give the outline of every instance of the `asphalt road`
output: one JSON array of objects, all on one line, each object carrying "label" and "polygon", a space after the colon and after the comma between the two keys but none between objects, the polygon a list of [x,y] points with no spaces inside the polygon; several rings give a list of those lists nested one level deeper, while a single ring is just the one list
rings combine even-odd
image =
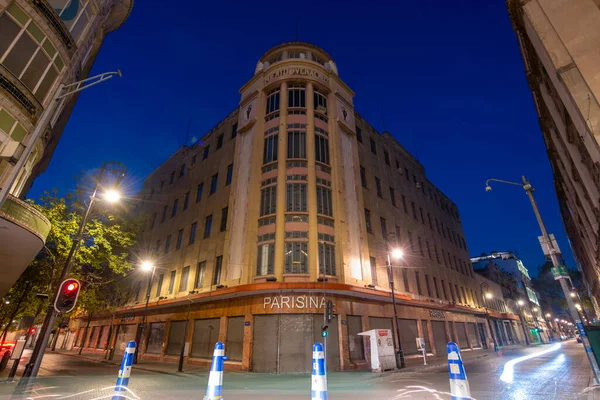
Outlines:
[{"label": "asphalt road", "polygon": [[[562,342],[560,348],[552,350],[550,345],[536,346],[510,351],[503,351],[467,362],[465,367],[471,388],[471,394],[474,399],[506,399],[517,400],[536,399],[551,400],[576,399],[578,393],[585,389],[590,379],[590,370],[582,346],[574,341]],[[377,374],[366,372],[331,373],[328,377],[329,396],[330,400],[380,399],[451,399],[447,370],[441,366],[428,369],[410,372]],[[31,391],[23,398],[42,399],[78,399],[87,400],[112,397],[118,367],[62,354],[46,354],[40,372],[40,377]],[[308,399],[310,395],[310,375],[279,375],[225,372],[224,377],[224,399]],[[129,387],[131,391],[126,397],[132,399],[202,399],[205,393],[208,374],[204,373],[178,375],[144,371],[133,369]],[[503,374],[506,363],[519,357],[533,355],[541,352],[545,353],[515,364],[511,380],[509,374]],[[2,383],[0,387],[0,399],[9,399],[15,387],[15,383]]]}]

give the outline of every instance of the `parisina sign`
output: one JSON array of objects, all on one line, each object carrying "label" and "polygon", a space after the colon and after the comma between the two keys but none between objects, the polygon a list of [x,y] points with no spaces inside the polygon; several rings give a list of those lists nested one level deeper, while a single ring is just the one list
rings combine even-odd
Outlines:
[{"label": "parisina sign", "polygon": [[280,309],[298,309],[319,308],[323,308],[325,305],[325,298],[323,297],[301,295],[303,296],[280,296],[264,297],[263,302],[263,307],[265,310]]}]

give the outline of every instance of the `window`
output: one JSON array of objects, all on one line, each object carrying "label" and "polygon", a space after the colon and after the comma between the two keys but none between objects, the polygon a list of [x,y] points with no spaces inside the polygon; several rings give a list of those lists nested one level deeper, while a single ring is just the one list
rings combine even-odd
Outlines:
[{"label": "window", "polygon": [[220,231],[223,232],[226,230],[227,225],[228,211],[228,207],[224,207],[226,208],[222,208],[221,215]]},{"label": "window", "polygon": [[286,184],[286,212],[307,212],[307,184],[297,183],[291,184]]},{"label": "window", "polygon": [[237,122],[232,125],[231,133],[231,137],[232,139],[236,137],[237,136],[237,132],[238,124]]},{"label": "window", "polygon": [[186,163],[182,164],[180,168],[179,177],[183,177],[185,173],[186,164],[184,164]]},{"label": "window", "polygon": [[397,205],[396,202],[395,193],[395,189],[391,187],[389,187],[389,190],[391,202],[394,207],[398,206]]},{"label": "window", "polygon": [[269,93],[266,100],[266,114],[269,114],[279,110],[280,106],[280,89],[276,88]]},{"label": "window", "polygon": [[380,179],[377,177],[375,177],[376,188],[376,192],[378,197],[383,198],[382,194],[381,183]]},{"label": "window", "polygon": [[421,256],[424,256],[424,252],[422,244],[422,241],[420,236],[418,236],[418,243],[419,249]]},{"label": "window", "polygon": [[289,130],[288,133],[288,152],[287,157],[291,159],[292,158],[306,158],[306,132],[299,130]]},{"label": "window", "polygon": [[217,150],[221,148],[223,144],[223,134],[222,134],[217,137],[217,144],[216,148]]},{"label": "window", "polygon": [[411,200],[411,205],[414,219],[417,220],[418,220],[418,217],[417,216],[415,203],[412,201]]},{"label": "window", "polygon": [[438,250],[436,245],[434,243],[434,251],[436,259],[437,262],[440,263],[440,260]]},{"label": "window", "polygon": [[445,284],[444,280],[441,280],[442,293],[443,293],[444,300],[448,300]]},{"label": "window", "polygon": [[164,274],[160,274],[158,280],[157,284],[156,297],[158,297],[161,295],[163,282],[164,280]]},{"label": "window", "polygon": [[258,245],[257,258],[257,270],[256,272],[257,276],[262,276],[274,274],[274,255],[275,247],[274,243],[269,243],[265,244]]},{"label": "window", "polygon": [[372,284],[373,286],[377,286],[378,282],[377,277],[376,262],[376,258],[374,257],[370,257],[371,278]]},{"label": "window", "polygon": [[182,269],[181,279],[180,280],[179,292],[183,292],[187,290],[188,281],[190,266],[187,266]]},{"label": "window", "polygon": [[151,220],[150,229],[153,229],[154,228],[157,215],[157,213],[153,213],[152,219]]},{"label": "window", "polygon": [[400,172],[401,172],[400,170],[401,166],[400,168],[400,164],[399,160],[396,159],[395,161],[396,169]]},{"label": "window", "polygon": [[161,180],[160,187],[161,192],[164,187],[164,180]]},{"label": "window", "polygon": [[335,255],[335,246],[334,244],[319,242],[318,247],[319,255],[318,253],[319,263],[319,273],[325,275],[336,276]]},{"label": "window", "polygon": [[431,291],[429,279],[429,275],[425,274],[426,285],[427,293],[428,297],[431,297]]},{"label": "window", "polygon": [[358,142],[362,143],[362,134],[361,127],[360,129],[357,125],[356,130],[356,137]]},{"label": "window", "polygon": [[213,274],[213,285],[218,285],[220,284],[222,269],[222,261],[223,257],[221,256],[217,256],[219,257],[216,257],[214,273]]},{"label": "window", "polygon": [[195,241],[196,236],[197,222],[195,222],[191,224],[189,238],[189,245],[193,244]]},{"label": "window", "polygon": [[364,167],[360,166],[360,173],[361,183],[364,188],[367,188],[367,186],[366,171]]},{"label": "window", "polygon": [[307,242],[289,242],[285,241],[285,268],[284,272],[288,274],[304,274],[308,273],[308,251]]},{"label": "window", "polygon": [[182,229],[181,228],[178,232],[178,234],[176,244],[176,250],[179,250],[181,247],[183,236],[184,230]]},{"label": "window", "polygon": [[433,277],[434,288],[435,290],[436,298],[440,298],[437,279],[436,277]]},{"label": "window", "polygon": [[406,180],[410,182],[409,172],[408,168],[405,168],[405,176]]},{"label": "window", "polygon": [[458,285],[455,285],[455,291],[457,299],[459,303],[463,303],[463,300],[462,300]]},{"label": "window", "polygon": [[229,186],[231,184],[232,180],[233,168],[233,164],[229,164],[227,168],[226,181],[225,186]]},{"label": "window", "polygon": [[333,216],[332,191],[329,189],[322,186],[316,186],[317,202],[317,213],[329,216]]},{"label": "window", "polygon": [[400,243],[401,235],[400,228],[397,224],[395,227],[396,245],[399,245]]},{"label": "window", "polygon": [[402,198],[403,208],[405,213],[408,214],[408,211],[406,198],[403,194],[402,196]]},{"label": "window", "polygon": [[437,218],[435,218],[435,221],[438,234],[440,234],[440,227],[439,222]]},{"label": "window", "polygon": [[157,240],[155,246],[155,253],[158,253],[160,248],[161,242],[161,240]]},{"label": "window", "polygon": [[408,275],[408,271],[406,268],[402,268],[403,283],[404,287],[404,291],[408,293],[410,292],[409,282]]},{"label": "window", "polygon": [[288,89],[288,108],[306,108],[306,94],[304,85],[298,84],[291,84]]},{"label": "window", "polygon": [[466,304],[468,303],[468,299],[466,293],[464,289],[465,288],[461,286],[460,288],[461,290],[463,302]]},{"label": "window", "polygon": [[329,153],[329,144],[327,138],[320,135],[315,135],[315,151],[316,161],[321,162],[325,164],[330,164]]},{"label": "window", "polygon": [[206,266],[206,261],[202,261],[198,263],[196,271],[194,286],[194,288],[202,288],[204,285],[204,281]]},{"label": "window", "polygon": [[203,160],[205,160],[207,159],[209,155],[210,145],[205,145],[203,149]]},{"label": "window", "polygon": [[409,243],[410,248],[414,253],[414,247],[412,235],[411,231],[408,231]]},{"label": "window", "polygon": [[278,150],[278,134],[274,134],[269,136],[264,139],[263,163],[264,164],[269,163],[277,160]]},{"label": "window", "polygon": [[168,290],[168,294],[173,294],[175,282],[176,276],[176,271],[174,270],[170,272],[170,280]]},{"label": "window", "polygon": [[189,191],[185,193],[184,199],[183,210],[186,211],[189,205],[189,201],[190,193]]},{"label": "window", "polygon": [[210,192],[209,195],[211,195],[215,193],[217,189],[218,181],[218,174],[214,174],[212,177],[211,182]]},{"label": "window", "polygon": [[422,295],[422,293],[420,281],[420,275],[418,271],[415,271],[415,277],[416,281],[417,291],[419,295]]},{"label": "window", "polygon": [[90,22],[93,16],[90,6],[91,1],[83,0],[78,0],[79,6],[75,8],[76,12],[73,12],[72,2],[67,2],[63,8],[54,9],[61,18],[65,26],[71,33],[71,35],[77,43],[82,36]]},{"label": "window", "polygon": [[384,160],[386,164],[386,165],[390,166],[390,160],[389,153],[386,151],[384,151]]},{"label": "window", "polygon": [[190,168],[194,167],[196,163],[197,159],[197,155],[195,154],[194,154],[191,160]]},{"label": "window", "polygon": [[171,217],[172,218],[176,216],[178,207],[178,199],[175,199],[173,205]]},{"label": "window", "polygon": [[325,95],[321,93],[316,89],[314,89],[313,93],[314,109],[318,112],[326,115],[327,113],[327,99]]},{"label": "window", "polygon": [[2,34],[0,40],[0,62],[32,92],[40,102],[43,102],[49,91],[54,85],[64,66],[63,60],[55,47],[37,24],[20,8],[13,2],[6,8],[6,12],[0,15],[0,30]]},{"label": "window", "polygon": [[452,284],[449,282],[448,281],[449,292],[451,296],[451,299],[454,304],[455,301],[455,296],[453,291]]},{"label": "window", "polygon": [[423,214],[423,209],[422,207],[418,208],[420,209],[420,215],[422,223],[425,224],[424,213]]},{"label": "window", "polygon": [[429,212],[427,213],[429,225],[431,230],[433,230],[433,227],[431,215]]},{"label": "window", "polygon": [[200,202],[202,197],[203,189],[203,183],[199,183],[197,187],[196,198],[196,203]]},{"label": "window", "polygon": [[211,229],[212,223],[212,215],[210,215],[205,218],[205,225],[204,234],[204,238],[209,238],[210,236]]},{"label": "window", "polygon": [[432,254],[430,250],[429,242],[426,239],[426,248],[428,255],[429,259],[433,259],[432,256]]},{"label": "window", "polygon": [[358,335],[364,331],[362,324],[362,320],[361,316],[348,315],[346,318],[347,320],[348,331],[349,345],[349,355],[350,361],[360,361],[365,360],[364,344],[363,340],[363,336]]},{"label": "window", "polygon": [[376,145],[375,141],[371,138],[370,139],[370,144],[371,152],[375,155],[377,154]]},{"label": "window", "polygon": [[385,240],[387,240],[388,236],[387,225],[386,219],[382,217],[380,217],[380,221],[382,237]]},{"label": "window", "polygon": [[173,184],[174,183],[175,171],[172,171],[171,176],[170,174],[169,184]]},{"label": "window", "polygon": [[276,186],[271,186],[261,190],[260,215],[261,216],[272,214],[276,213]]},{"label": "window", "polygon": [[171,241],[172,237],[172,235],[168,235],[166,239],[164,251],[164,254],[167,254],[170,248]]},{"label": "window", "polygon": [[364,211],[365,216],[366,228],[368,233],[372,233],[371,216],[370,210],[369,210],[365,208]]}]

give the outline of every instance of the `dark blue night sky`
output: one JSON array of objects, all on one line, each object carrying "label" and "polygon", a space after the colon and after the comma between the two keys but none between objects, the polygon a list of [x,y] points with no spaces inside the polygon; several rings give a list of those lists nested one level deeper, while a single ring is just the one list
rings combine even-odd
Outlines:
[{"label": "dark blue night sky", "polygon": [[537,238],[540,232],[525,193],[520,187],[496,184],[492,193],[484,192],[485,180],[490,177],[518,181],[524,173],[533,184],[550,232],[555,233],[569,264],[574,266],[560,216],[550,168],[514,32],[503,1],[457,0],[338,2],[226,2],[137,0],[128,22],[108,36],[91,73],[95,74],[119,68],[125,75],[83,92],[47,171],[36,181],[28,196],[35,199],[44,191],[56,187],[63,193],[74,188],[74,177],[78,171],[96,169],[103,161],[118,160],[127,165],[134,195],[146,175],[185,142],[190,115],[192,119],[191,136],[200,137],[235,108],[239,100],[238,89],[252,76],[257,59],[271,46],[296,39],[296,19],[299,23],[299,40],[315,43],[330,53],[338,65],[340,76],[355,92],[355,109],[377,129],[383,131],[382,108],[387,129],[425,166],[428,177],[459,206],[471,256],[494,250],[513,250],[533,273],[544,260]]}]

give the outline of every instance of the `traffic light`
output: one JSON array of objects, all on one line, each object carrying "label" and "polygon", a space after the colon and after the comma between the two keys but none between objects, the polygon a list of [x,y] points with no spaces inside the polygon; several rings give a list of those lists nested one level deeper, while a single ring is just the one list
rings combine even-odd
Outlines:
[{"label": "traffic light", "polygon": [[321,336],[324,337],[328,336],[328,325],[322,325],[321,328]]},{"label": "traffic light", "polygon": [[331,322],[335,316],[335,312],[336,312],[335,306],[331,300],[328,300],[326,306],[326,317],[328,322]]},{"label": "traffic light", "polygon": [[81,286],[80,282],[75,279],[65,279],[60,286],[54,305],[55,310],[60,313],[66,313],[72,310],[75,306]]}]

